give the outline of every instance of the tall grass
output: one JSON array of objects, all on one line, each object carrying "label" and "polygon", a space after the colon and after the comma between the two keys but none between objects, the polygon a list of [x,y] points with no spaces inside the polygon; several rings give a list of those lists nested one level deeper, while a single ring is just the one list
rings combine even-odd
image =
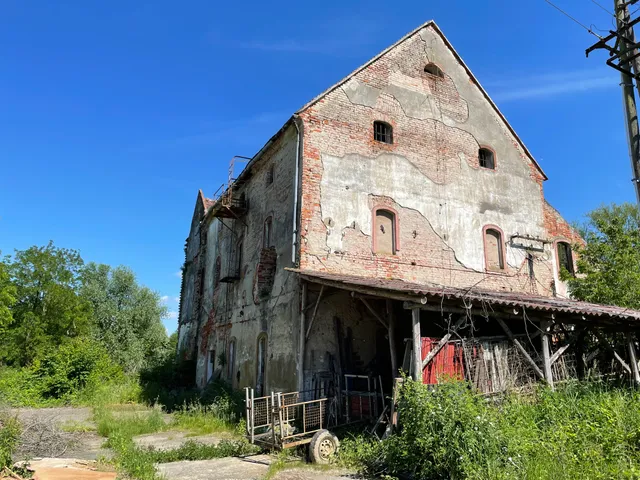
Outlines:
[{"label": "tall grass", "polygon": [[342,441],[341,461],[370,475],[410,476],[417,479],[449,478],[454,479],[587,479],[640,478],[640,392],[613,388],[603,384],[568,384],[553,392],[543,387],[529,396],[510,396],[490,400],[475,394],[463,382],[446,383],[433,388],[408,380],[402,392],[399,405],[400,431],[382,443],[363,437],[355,437]]},{"label": "tall grass", "polygon": [[20,425],[16,417],[6,412],[0,411],[0,470],[11,465],[12,463],[12,455],[17,446],[21,430]]}]

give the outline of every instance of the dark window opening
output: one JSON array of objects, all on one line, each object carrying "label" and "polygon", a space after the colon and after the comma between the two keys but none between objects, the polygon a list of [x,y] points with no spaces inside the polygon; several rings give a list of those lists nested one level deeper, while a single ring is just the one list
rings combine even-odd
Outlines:
[{"label": "dark window opening", "polygon": [[485,232],[485,248],[486,266],[487,270],[496,271],[504,270],[504,260],[502,239],[502,235],[498,230],[492,229],[487,229]]},{"label": "dark window opening", "polygon": [[266,181],[267,185],[269,185],[273,183],[274,179],[274,167],[272,164],[267,171]]},{"label": "dark window opening", "polygon": [[265,221],[264,223],[263,236],[263,248],[269,248],[271,245],[272,223],[272,217],[268,217]]},{"label": "dark window opening", "polygon": [[265,382],[266,360],[267,339],[266,334],[261,334],[259,337],[257,347],[257,359],[256,386],[256,394],[263,397],[265,389]]},{"label": "dark window opening", "polygon": [[237,270],[237,276],[238,278],[242,278],[243,255],[243,244],[242,242],[238,242],[237,247],[237,265],[236,263]]},{"label": "dark window opening", "polygon": [[436,65],[432,63],[428,63],[424,68],[424,72],[431,75],[441,78],[444,78],[444,72]]},{"label": "dark window opening", "polygon": [[229,343],[228,352],[228,368],[227,377],[233,385],[233,378],[235,367],[235,360],[236,340],[232,339]]},{"label": "dark window opening", "polygon": [[573,275],[575,274],[572,253],[571,247],[569,243],[565,242],[557,242],[557,250],[559,267],[560,271],[565,270]]},{"label": "dark window opening", "polygon": [[495,164],[494,153],[490,150],[486,148],[479,148],[479,163],[480,167],[490,169],[495,169]]},{"label": "dark window opening", "polygon": [[216,286],[220,283],[221,273],[221,258],[219,255],[216,259],[215,268],[215,272],[214,285]]},{"label": "dark window opening", "polygon": [[376,210],[375,217],[374,233],[375,243],[375,253],[391,255],[395,255],[397,248],[396,235],[397,235],[395,223],[395,214],[387,210]]},{"label": "dark window opening", "polygon": [[216,351],[212,348],[209,352],[208,366],[207,371],[207,381],[209,381],[213,375],[215,364],[215,355]]},{"label": "dark window opening", "polygon": [[392,129],[391,125],[384,122],[378,121],[374,121],[374,140],[384,143],[391,144],[393,143],[393,138]]}]

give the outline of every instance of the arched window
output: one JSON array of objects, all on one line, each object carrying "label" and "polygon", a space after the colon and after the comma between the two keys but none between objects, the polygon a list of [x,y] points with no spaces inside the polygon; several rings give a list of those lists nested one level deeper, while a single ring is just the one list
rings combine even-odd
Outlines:
[{"label": "arched window", "polygon": [[236,340],[237,339],[233,338],[229,341],[228,350],[227,368],[228,367],[227,377],[229,381],[232,386],[234,385],[235,358],[236,350]]},{"label": "arched window", "polygon": [[495,169],[495,156],[493,151],[487,148],[483,147],[479,149],[478,158],[479,166],[483,168],[491,169]]},{"label": "arched window", "polygon": [[376,209],[374,217],[374,230],[373,234],[374,248],[374,252],[378,254],[383,254],[392,255],[396,254],[398,247],[396,227],[396,215],[391,211],[383,209]]},{"label": "arched window", "polygon": [[505,269],[504,258],[504,248],[502,234],[498,229],[490,227],[489,228],[485,228],[484,237],[485,257],[486,269],[490,271],[501,271]]},{"label": "arched window", "polygon": [[256,374],[256,393],[259,397],[265,395],[265,384],[266,364],[267,336],[265,332],[259,335],[257,343],[257,353]]},{"label": "arched window", "polygon": [[424,68],[424,72],[430,75],[432,75],[440,78],[444,78],[444,73],[441,68],[436,65],[433,63],[428,63]]},{"label": "arched window", "polygon": [[215,269],[214,286],[216,286],[220,283],[221,271],[221,258],[219,255],[216,259],[215,265]]},{"label": "arched window", "polygon": [[571,274],[575,274],[574,267],[572,252],[571,247],[569,243],[563,241],[559,241],[556,245],[557,250],[558,268],[560,273],[563,269]]},{"label": "arched window", "polygon": [[374,140],[384,143],[391,144],[393,143],[393,138],[392,127],[388,123],[380,121],[374,121]]},{"label": "arched window", "polygon": [[271,246],[272,224],[272,217],[270,216],[265,220],[263,230],[263,248],[268,248]]}]

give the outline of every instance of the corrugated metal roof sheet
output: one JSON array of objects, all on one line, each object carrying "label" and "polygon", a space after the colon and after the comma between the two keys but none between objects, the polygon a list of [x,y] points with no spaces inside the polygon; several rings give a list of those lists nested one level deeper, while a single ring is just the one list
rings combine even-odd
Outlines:
[{"label": "corrugated metal roof sheet", "polygon": [[[396,279],[384,279],[369,277],[361,277],[324,272],[289,269],[298,273],[306,280],[313,281],[332,282],[337,288],[341,286],[347,290],[350,285],[372,289],[396,292],[418,297],[439,297],[443,299],[453,299],[464,300],[467,305],[475,301],[490,305],[497,305],[509,307],[523,307],[528,309],[552,313],[556,312],[582,316],[632,320],[640,320],[640,311],[614,306],[596,304],[564,298],[543,296],[516,292],[505,292],[474,288],[463,289],[430,284],[418,284]],[[477,303],[474,307],[481,307]]]}]

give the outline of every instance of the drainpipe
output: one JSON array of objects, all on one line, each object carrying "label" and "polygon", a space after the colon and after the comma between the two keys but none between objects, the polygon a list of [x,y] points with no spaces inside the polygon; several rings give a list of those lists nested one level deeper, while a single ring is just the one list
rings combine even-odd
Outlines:
[{"label": "drainpipe", "polygon": [[300,147],[302,134],[297,123],[298,115],[293,115],[293,122],[296,128],[297,132],[296,154],[295,165],[294,190],[293,217],[292,253],[292,263],[295,267],[296,259],[296,253],[297,237],[298,233],[297,226],[298,191],[299,187],[299,177]]}]

